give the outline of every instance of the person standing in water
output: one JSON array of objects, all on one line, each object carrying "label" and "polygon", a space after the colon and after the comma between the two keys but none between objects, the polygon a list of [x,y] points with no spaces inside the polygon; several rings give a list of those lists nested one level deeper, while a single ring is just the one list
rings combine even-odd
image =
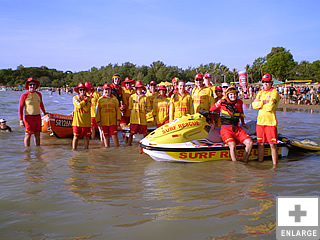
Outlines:
[{"label": "person standing in water", "polygon": [[102,128],[103,132],[103,138],[105,147],[110,147],[110,136],[111,136],[115,147],[119,147],[118,130],[118,126],[120,126],[121,116],[120,108],[119,106],[119,102],[116,97],[111,94],[111,88],[110,84],[103,84],[103,96],[99,98],[97,103],[96,118],[97,124]]},{"label": "person standing in water", "polygon": [[271,74],[266,74],[262,76],[263,89],[257,94],[256,98],[252,104],[253,109],[259,110],[257,121],[256,132],[257,136],[258,148],[258,158],[259,162],[263,162],[264,158],[264,143],[269,143],[270,145],[273,164],[274,168],[278,163],[277,132],[277,123],[276,110],[279,103],[280,97],[277,89],[272,87],[273,83]]},{"label": "person standing in water", "polygon": [[129,106],[128,106],[131,111],[130,120],[130,134],[128,140],[128,145],[132,145],[133,135],[138,133],[144,135],[144,138],[147,134],[147,124],[146,113],[151,111],[151,107],[150,102],[148,97],[144,94],[143,95],[143,90],[145,90],[145,88],[140,80],[137,80],[136,84],[135,82],[135,87],[136,93],[130,96],[129,101]]},{"label": "person standing in water", "polygon": [[[19,113],[20,127],[24,127],[25,129],[24,146],[29,148],[30,144],[31,135],[34,134],[34,141],[36,146],[40,145],[41,120],[40,109],[45,116],[47,114],[42,100],[42,96],[40,92],[35,90],[40,86],[40,82],[31,77],[26,81],[25,86],[26,92],[22,94],[20,99],[19,106]],[[26,115],[23,117],[23,113]]]},{"label": "person standing in water", "polygon": [[84,83],[80,82],[77,87],[74,88],[74,91],[79,94],[73,97],[74,110],[73,115],[72,130],[73,128],[73,137],[72,146],[73,150],[76,150],[78,145],[78,140],[83,137],[85,149],[89,149],[89,139],[91,135],[91,98],[86,94],[89,90],[85,85]]}]

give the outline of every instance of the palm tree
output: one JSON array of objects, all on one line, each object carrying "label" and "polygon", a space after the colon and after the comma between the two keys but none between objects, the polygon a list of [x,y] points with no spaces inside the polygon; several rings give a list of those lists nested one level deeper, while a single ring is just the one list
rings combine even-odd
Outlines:
[{"label": "palm tree", "polygon": [[223,74],[224,78],[224,83],[226,83],[226,75],[229,71],[229,68],[224,65],[220,65],[222,66],[220,68]]},{"label": "palm tree", "polygon": [[249,74],[251,69],[249,64],[248,63],[245,67],[245,69],[248,75],[248,83],[250,83],[249,78]]},{"label": "palm tree", "polygon": [[236,80],[237,71],[234,67],[233,70],[232,69],[233,72],[234,78],[234,82],[235,84]]}]

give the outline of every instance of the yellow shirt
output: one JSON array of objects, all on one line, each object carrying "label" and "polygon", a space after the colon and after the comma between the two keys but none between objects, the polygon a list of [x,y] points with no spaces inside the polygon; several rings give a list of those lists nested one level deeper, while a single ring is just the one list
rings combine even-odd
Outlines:
[{"label": "yellow shirt", "polygon": [[192,96],[194,108],[194,113],[197,113],[201,111],[208,111],[213,104],[213,94],[211,88],[205,87],[200,88],[202,89],[198,89],[198,87],[195,87],[192,92]]},{"label": "yellow shirt", "polygon": [[277,126],[276,110],[279,102],[280,98],[279,94],[277,90],[273,88],[269,89],[271,90],[262,90],[257,94],[256,99],[257,101],[252,102],[252,106],[254,109],[258,109],[259,111],[257,119],[257,124],[259,125],[272,126]]},{"label": "yellow shirt", "polygon": [[156,120],[157,125],[158,124],[161,124],[168,120],[169,120],[169,115],[170,99],[167,97],[165,97],[161,99],[159,95],[154,101],[153,104],[153,115]]},{"label": "yellow shirt", "polygon": [[124,112],[123,116],[128,117],[130,117],[131,111],[128,107],[129,105],[129,99],[131,95],[135,93],[135,90],[133,89],[129,90],[125,88],[123,88],[123,102],[126,106],[126,110]]},{"label": "yellow shirt", "polygon": [[119,102],[116,97],[113,96],[109,98],[103,96],[101,97],[100,97],[97,104],[96,117],[96,121],[101,123],[102,126],[110,126],[117,125],[117,121],[121,121],[121,114],[119,104]]},{"label": "yellow shirt", "polygon": [[73,97],[74,110],[74,114],[73,119],[72,126],[83,127],[91,127],[91,100],[89,99],[85,100],[81,100],[80,97],[80,95],[77,95]]},{"label": "yellow shirt", "polygon": [[149,99],[151,106],[151,110],[153,107],[153,103],[155,99],[159,96],[159,93],[158,92],[152,93],[149,91],[146,93],[146,95]]},{"label": "yellow shirt", "polygon": [[95,117],[96,113],[96,109],[98,100],[101,96],[101,94],[99,92],[95,91],[94,91],[91,96],[91,117]]},{"label": "yellow shirt", "polygon": [[142,95],[139,97],[136,93],[132,95],[131,95],[129,99],[129,108],[131,111],[130,119],[130,123],[135,124],[143,125],[147,125],[146,114],[146,113],[150,111],[151,107],[149,99],[146,95]]},{"label": "yellow shirt", "polygon": [[178,93],[171,95],[169,114],[169,121],[171,121],[187,114],[193,114],[192,105],[192,99],[189,93],[186,93],[182,96]]}]

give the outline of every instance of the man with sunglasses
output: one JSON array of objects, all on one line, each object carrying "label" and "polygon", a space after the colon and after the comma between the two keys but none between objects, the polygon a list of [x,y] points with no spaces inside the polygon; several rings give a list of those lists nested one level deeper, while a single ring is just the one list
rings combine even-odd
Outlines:
[{"label": "man with sunglasses", "polygon": [[274,168],[276,166],[278,161],[277,138],[277,122],[276,111],[280,98],[278,91],[272,87],[273,83],[271,74],[266,74],[262,76],[263,89],[257,94],[256,98],[252,104],[252,108],[259,110],[257,121],[257,126],[256,130],[258,146],[258,158],[259,162],[263,162],[264,158],[264,143],[269,143],[270,145],[273,164]]},{"label": "man with sunglasses", "polygon": [[74,88],[74,91],[79,94],[73,97],[73,99],[74,108],[72,125],[73,135],[72,146],[73,150],[76,150],[78,145],[78,140],[81,138],[85,139],[84,140],[84,145],[85,149],[89,149],[89,139],[91,135],[91,97],[87,96],[87,92],[89,92],[89,88],[87,88],[83,82],[80,82],[77,87]]},{"label": "man with sunglasses", "polygon": [[[30,143],[31,135],[34,134],[34,141],[36,146],[40,145],[41,120],[40,109],[45,116],[47,114],[42,100],[42,94],[35,90],[40,86],[40,82],[31,77],[26,81],[25,86],[26,92],[22,94],[20,99],[19,106],[19,113],[20,127],[25,127],[25,132],[24,143],[25,147],[29,147]],[[23,113],[26,115],[23,117]]]}]

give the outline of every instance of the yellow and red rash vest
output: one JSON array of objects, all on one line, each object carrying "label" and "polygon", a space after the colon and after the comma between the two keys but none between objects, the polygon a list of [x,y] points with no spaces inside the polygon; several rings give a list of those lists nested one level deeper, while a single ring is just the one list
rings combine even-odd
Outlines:
[{"label": "yellow and red rash vest", "polygon": [[252,106],[254,110],[255,109],[259,110],[258,116],[257,119],[257,124],[259,125],[272,126],[277,126],[276,110],[279,103],[280,98],[279,94],[277,90],[273,88],[272,88],[268,90],[263,90],[259,91],[255,99],[260,101],[256,101],[252,102]]},{"label": "yellow and red rash vest", "polygon": [[91,117],[95,117],[97,104],[98,101],[101,96],[101,94],[99,92],[95,91],[91,94],[90,98],[91,96]]},{"label": "yellow and red rash vest", "polygon": [[123,101],[125,102],[122,102],[126,105],[126,109],[123,114],[124,117],[130,117],[131,111],[128,107],[129,105],[129,99],[131,95],[135,93],[135,90],[134,89],[130,89],[130,90],[126,88],[123,88]]},{"label": "yellow and red rash vest", "polygon": [[153,103],[155,99],[159,96],[159,93],[157,92],[151,93],[153,92],[148,91],[146,94],[146,95],[149,99],[151,105],[151,109],[153,109]]},{"label": "yellow and red rash vest", "polygon": [[96,122],[101,122],[102,127],[103,126],[108,126],[117,125],[117,121],[121,121],[121,114],[119,105],[119,101],[112,94],[110,98],[108,98],[104,96],[100,97],[97,104],[96,115]]},{"label": "yellow and red rash vest", "polygon": [[216,87],[214,87],[216,86],[211,84],[207,87],[211,89],[213,96],[212,94],[213,98],[214,98],[218,97],[217,96],[215,92]]},{"label": "yellow and red rash vest", "polygon": [[239,120],[240,118],[242,124],[244,124],[244,118],[245,118],[243,110],[243,101],[239,99],[237,99],[233,102],[231,101],[227,98],[222,98],[210,108],[210,111],[215,111],[220,108],[221,125],[235,125],[235,126],[239,125]]},{"label": "yellow and red rash vest", "polygon": [[161,124],[168,120],[169,120],[169,114],[170,100],[168,97],[164,97],[161,99],[159,95],[154,101],[153,104],[153,115],[156,120],[157,125],[158,124]]},{"label": "yellow and red rash vest", "polygon": [[192,99],[190,94],[186,92],[185,92],[183,96],[182,96],[178,93],[176,93],[171,96],[169,114],[169,121],[171,121],[187,114],[193,114],[192,103]]},{"label": "yellow and red rash vest", "polygon": [[149,98],[143,94],[139,97],[136,93],[132,95],[131,95],[129,99],[129,108],[131,111],[130,119],[130,123],[135,124],[143,125],[147,125],[146,113],[150,111],[151,109]]},{"label": "yellow and red rash vest", "polygon": [[28,91],[24,93],[21,96],[19,104],[19,120],[23,120],[23,110],[25,110],[25,115],[40,115],[40,109],[44,114],[45,112],[45,110],[43,102],[41,93],[37,92],[38,91],[32,92]]},{"label": "yellow and red rash vest", "polygon": [[80,95],[77,95],[73,97],[74,110],[73,115],[74,113],[73,118],[72,126],[83,127],[91,127],[91,100],[86,100],[88,101],[82,100],[81,101]]},{"label": "yellow and red rash vest", "polygon": [[192,97],[194,108],[194,113],[197,113],[201,111],[208,111],[213,104],[213,94],[211,89],[205,86],[200,88],[196,87],[192,90]]}]

